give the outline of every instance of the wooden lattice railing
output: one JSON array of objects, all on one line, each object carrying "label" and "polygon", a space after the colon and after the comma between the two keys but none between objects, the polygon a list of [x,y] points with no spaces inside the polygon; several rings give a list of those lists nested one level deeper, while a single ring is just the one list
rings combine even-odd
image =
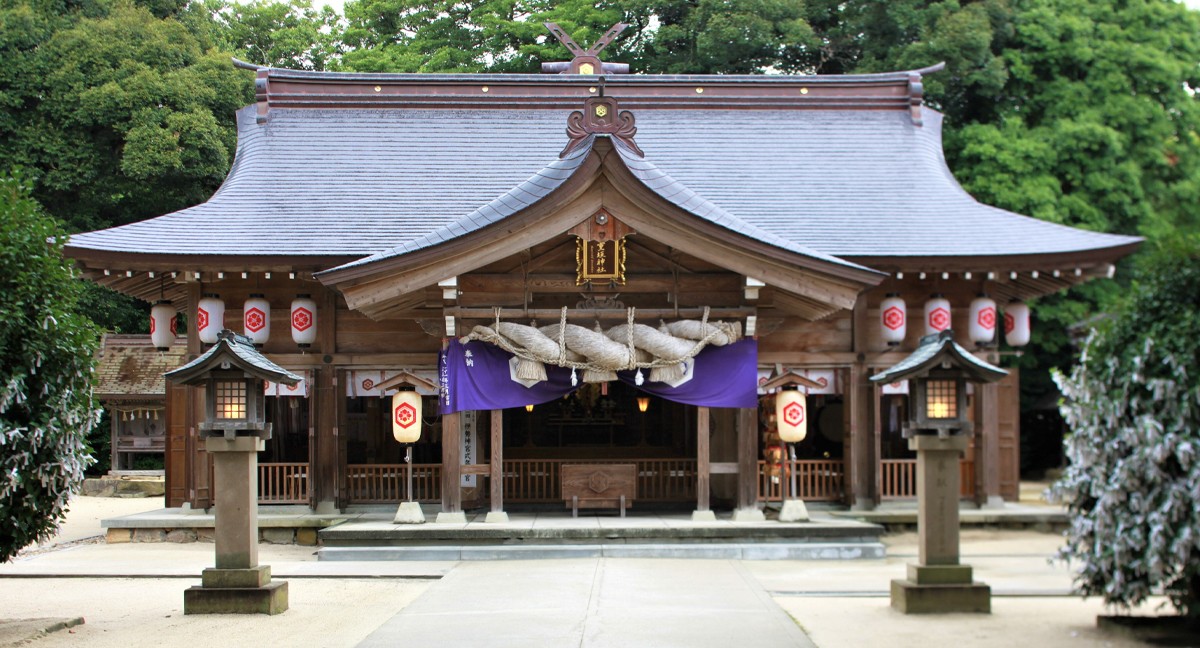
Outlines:
[{"label": "wooden lattice railing", "polygon": [[543,460],[507,460],[503,462],[504,496],[506,501],[519,502],[561,502],[560,468],[564,464],[597,464],[634,463],[637,468],[636,501],[689,501],[695,499],[696,474],[696,459],[660,459],[598,460],[592,461],[547,459]]},{"label": "wooden lattice railing", "polygon": [[[346,467],[348,498],[350,503],[396,503],[407,500],[407,464],[351,464]],[[441,498],[441,464],[412,464],[414,500],[421,502],[439,502]]]},{"label": "wooden lattice railing", "polygon": [[797,460],[786,466],[774,465],[768,467],[768,462],[759,460],[758,465],[758,501],[780,501],[782,493],[783,468],[787,468],[786,478],[790,479],[794,471],[796,479],[796,486],[799,498],[808,501],[836,501],[842,499],[845,486],[844,462],[840,460]]},{"label": "wooden lattice railing", "polygon": [[[886,459],[880,461],[880,490],[882,499],[916,498],[916,459]],[[975,486],[975,479],[974,460],[962,459],[960,463],[960,498],[970,498],[974,496]]]},{"label": "wooden lattice railing", "polygon": [[258,503],[263,504],[309,504],[309,466],[305,461],[296,463],[258,463]]}]

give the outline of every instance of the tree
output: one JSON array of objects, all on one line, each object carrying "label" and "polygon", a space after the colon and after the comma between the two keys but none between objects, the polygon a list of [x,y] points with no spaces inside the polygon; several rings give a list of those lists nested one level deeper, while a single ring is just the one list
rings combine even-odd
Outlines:
[{"label": "tree", "polygon": [[47,216],[29,196],[31,186],[19,177],[0,177],[0,521],[0,563],[9,560],[20,549],[51,534],[64,517],[70,495],[78,488],[89,460],[84,437],[99,418],[92,394],[94,359],[98,335],[93,323],[74,309],[82,287],[60,252],[65,239],[61,226]]},{"label": "tree", "polygon": [[307,70],[326,70],[342,54],[340,39],[341,28],[339,15],[329,6],[313,9],[311,0],[291,0],[287,2],[272,2],[258,0],[245,4],[227,2],[223,0],[207,0],[196,7],[199,17],[190,20],[211,30],[211,38],[222,50],[231,52],[248,62],[272,67]]},{"label": "tree", "polygon": [[1107,603],[1126,607],[1139,604],[1160,587],[1178,611],[1200,620],[1200,372],[1200,322],[1193,310],[1200,301],[1200,237],[1193,236],[1191,242],[1168,250],[1148,263],[1142,281],[1113,321],[1092,333],[1079,364],[1068,375],[1055,375],[1065,398],[1062,410],[1072,432],[1065,445],[1070,465],[1051,491],[1068,506],[1071,521],[1061,558],[1079,562],[1075,584],[1081,594],[1102,596]]},{"label": "tree", "polygon": [[180,3],[163,0],[149,8],[117,0],[97,0],[79,5],[9,0],[0,5],[0,51],[5,61],[0,74],[0,159],[27,168],[37,201],[74,231],[96,229],[132,222],[180,209],[206,200],[225,178],[236,144],[235,111],[253,100],[252,76],[231,66],[227,54],[219,53],[205,35],[178,19]]}]

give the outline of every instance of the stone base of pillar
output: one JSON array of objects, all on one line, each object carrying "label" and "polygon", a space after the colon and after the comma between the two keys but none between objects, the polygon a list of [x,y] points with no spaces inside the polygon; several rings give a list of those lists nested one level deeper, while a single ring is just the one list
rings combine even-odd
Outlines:
[{"label": "stone base of pillar", "polygon": [[867,511],[872,511],[877,508],[877,504],[873,499],[860,498],[853,503],[850,507],[850,511],[854,512]]},{"label": "stone base of pillar", "polygon": [[968,613],[990,613],[990,586],[973,581],[973,569],[967,565],[920,565],[908,564],[906,578],[891,581],[891,606],[904,614]]},{"label": "stone base of pillar", "polygon": [[711,510],[695,510],[692,514],[692,522],[712,522],[717,520],[715,513]]},{"label": "stone base of pillar", "polygon": [[784,502],[778,518],[780,522],[802,522],[809,521],[809,517],[806,506],[802,500],[798,499],[789,499]]},{"label": "stone base of pillar", "polygon": [[1000,496],[988,496],[982,505],[981,508],[989,510],[1003,509],[1006,505],[1005,500]]},{"label": "stone base of pillar", "polygon": [[272,581],[268,565],[245,569],[204,569],[202,576],[202,585],[189,588],[184,592],[184,614],[280,614],[289,608],[287,581]]},{"label": "stone base of pillar", "polygon": [[335,502],[331,500],[325,501],[318,501],[313,509],[314,513],[321,515],[336,514],[340,512]]},{"label": "stone base of pillar", "polygon": [[393,521],[396,524],[419,524],[424,523],[426,519],[419,503],[417,502],[402,502],[398,509]]},{"label": "stone base of pillar", "polygon": [[504,511],[491,511],[486,514],[485,523],[497,523],[501,524],[509,522],[509,515]]},{"label": "stone base of pillar", "polygon": [[765,516],[762,511],[755,507],[741,508],[734,511],[732,519],[735,522],[758,522],[765,521]]},{"label": "stone base of pillar", "polygon": [[461,511],[455,512],[449,512],[443,511],[438,513],[435,522],[441,524],[466,524],[466,520],[465,513]]}]

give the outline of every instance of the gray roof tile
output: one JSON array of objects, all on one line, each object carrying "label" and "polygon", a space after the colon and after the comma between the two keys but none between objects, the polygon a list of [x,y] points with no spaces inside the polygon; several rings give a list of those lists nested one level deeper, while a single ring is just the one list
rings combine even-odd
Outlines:
[{"label": "gray roof tile", "polygon": [[[267,124],[257,124],[253,105],[239,111],[239,152],[228,179],[209,202],[140,223],[72,236],[67,248],[193,255],[372,255],[419,248],[448,237],[434,233],[457,222],[456,231],[475,229],[536,201],[574,172],[570,159],[559,160],[567,111],[555,109],[498,110],[428,109],[273,109]],[[1139,239],[1079,230],[1029,218],[978,203],[961,189],[946,168],[941,148],[941,114],[926,108],[923,127],[914,126],[907,112],[895,110],[725,110],[646,108],[637,112],[638,141],[646,160],[622,150],[623,159],[641,180],[684,208],[733,229],[789,249],[817,251],[826,256],[987,256],[1073,252],[1127,245]]]}]

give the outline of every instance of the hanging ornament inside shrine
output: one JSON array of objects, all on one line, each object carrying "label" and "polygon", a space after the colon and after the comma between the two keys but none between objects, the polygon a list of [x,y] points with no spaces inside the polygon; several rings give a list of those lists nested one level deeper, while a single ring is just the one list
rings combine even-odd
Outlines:
[{"label": "hanging ornament inside shrine", "polygon": [[316,302],[307,294],[300,294],[292,301],[290,314],[291,330],[293,340],[300,348],[306,348],[315,343],[317,330],[317,309]]},{"label": "hanging ornament inside shrine", "polygon": [[176,325],[175,310],[169,300],[158,300],[152,308],[150,315],[150,334],[152,343],[158,351],[167,351],[173,342],[177,331]]},{"label": "hanging ornament inside shrine", "polygon": [[807,411],[806,396],[803,392],[796,390],[783,390],[776,395],[776,422],[780,438],[784,443],[796,443],[805,439],[807,431]]},{"label": "hanging ornament inside shrine", "polygon": [[244,334],[258,347],[265,345],[270,335],[270,305],[263,294],[251,294],[244,304],[243,315]]},{"label": "hanging ornament inside shrine", "polygon": [[394,438],[398,442],[408,444],[416,443],[420,439],[421,427],[422,403],[420,394],[415,391],[399,391],[392,396],[392,426]]},{"label": "hanging ornament inside shrine", "polygon": [[985,295],[981,294],[970,303],[969,339],[977,345],[991,344],[995,339],[997,314],[995,301]]},{"label": "hanging ornament inside shrine", "polygon": [[1023,347],[1030,341],[1031,330],[1030,317],[1030,310],[1027,304],[1019,301],[1012,301],[1005,307],[1004,316],[1005,338],[1008,345],[1014,347]]},{"label": "hanging ornament inside shrine", "polygon": [[199,301],[196,316],[196,328],[198,336],[201,342],[207,344],[215,344],[221,331],[224,327],[224,319],[225,305],[218,295],[213,293],[205,293]]},{"label": "hanging ornament inside shrine", "polygon": [[626,258],[625,237],[634,231],[601,208],[601,210],[569,231],[577,237],[576,259],[577,263],[577,275],[576,286],[591,283],[607,283],[611,285],[624,285],[626,281],[625,274],[625,262]]},{"label": "hanging ornament inside shrine", "polygon": [[890,346],[896,346],[903,342],[906,336],[907,324],[906,304],[898,293],[889,293],[880,305],[880,327],[882,340]]},{"label": "hanging ornament inside shrine", "polygon": [[925,317],[925,335],[935,334],[948,329],[951,327],[951,311],[950,302],[940,294],[936,293],[925,303],[924,313]]}]

